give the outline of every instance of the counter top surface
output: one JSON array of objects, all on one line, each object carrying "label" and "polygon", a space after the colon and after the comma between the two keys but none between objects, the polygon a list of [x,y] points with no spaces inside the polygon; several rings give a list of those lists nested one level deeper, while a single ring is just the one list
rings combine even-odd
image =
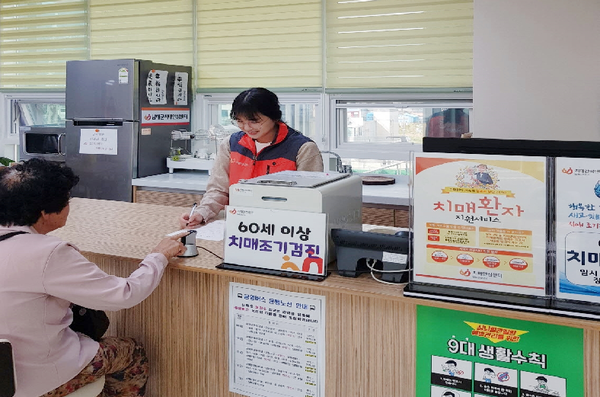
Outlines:
[{"label": "counter top surface", "polygon": [[[172,190],[179,190],[197,192],[205,192],[209,176],[207,172],[186,170],[178,170],[173,173],[155,175],[142,178],[137,178],[132,181],[133,186],[149,188]],[[408,178],[402,179],[391,185],[363,185],[363,203],[368,204],[376,204],[405,206],[409,206],[409,193]]]},{"label": "counter top surface", "polygon": [[154,175],[141,178],[132,179],[132,186],[169,189],[185,190],[188,191],[201,192],[205,191],[209,177],[208,173],[206,172],[187,170],[179,170],[171,174],[170,173]]},{"label": "counter top surface", "polygon": [[[178,229],[178,219],[181,208],[157,205],[77,198],[72,198],[69,217],[66,226],[49,233],[75,245],[84,255],[89,254],[131,260],[135,262],[140,261],[152,250],[165,235]],[[240,278],[248,281],[263,282],[278,280],[290,285],[303,285],[312,289],[349,293],[353,295],[375,297],[407,303],[459,309],[466,308],[470,311],[530,320],[591,328],[600,328],[600,322],[491,308],[404,297],[402,284],[384,284],[374,281],[368,273],[355,278],[339,276],[334,269],[324,281],[318,282],[219,269],[215,267],[222,263],[223,249],[223,241],[197,240],[199,255],[193,258],[173,258],[168,265],[172,268],[184,271],[200,272]]]},{"label": "counter top surface", "polygon": [[[72,243],[83,253],[100,254],[114,257],[141,261],[158,243],[166,234],[179,230],[178,221],[181,209],[177,207],[103,200],[72,198],[70,204],[70,213],[66,226],[50,233]],[[333,273],[322,282],[290,279],[290,282],[307,284],[319,288],[339,289],[364,294],[386,295],[390,297],[402,298],[403,285],[388,285],[376,282],[366,275],[356,278],[343,277]],[[239,274],[241,272],[217,269],[216,266],[222,263],[223,251],[223,241],[197,240],[199,256],[191,258],[172,258],[169,264],[171,267],[190,271],[199,271],[207,273],[220,273]],[[244,276],[253,279],[263,279],[276,277],[244,272]]]}]

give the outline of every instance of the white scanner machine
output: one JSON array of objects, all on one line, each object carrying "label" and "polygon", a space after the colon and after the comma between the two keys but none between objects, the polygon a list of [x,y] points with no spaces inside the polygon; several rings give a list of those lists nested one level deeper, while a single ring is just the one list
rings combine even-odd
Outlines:
[{"label": "white scanner machine", "polygon": [[241,206],[259,208],[310,212],[327,214],[328,256],[329,263],[335,259],[335,250],[331,236],[331,229],[336,228],[362,231],[362,182],[360,177],[346,173],[326,172],[288,171],[279,172],[241,181],[229,187],[229,205],[234,206]]}]

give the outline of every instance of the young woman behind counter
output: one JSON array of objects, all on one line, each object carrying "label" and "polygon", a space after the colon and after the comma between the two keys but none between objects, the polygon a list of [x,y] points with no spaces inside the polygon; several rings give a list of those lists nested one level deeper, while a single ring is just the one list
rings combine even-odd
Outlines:
[{"label": "young woman behind counter", "polygon": [[242,130],[235,133],[219,147],[216,160],[211,172],[206,191],[199,206],[194,208],[191,213],[185,211],[179,219],[181,228],[195,228],[215,217],[229,202],[229,186],[235,184],[241,179],[248,179],[277,172],[290,170],[322,172],[324,168],[320,150],[314,141],[288,126],[281,120],[282,114],[277,95],[264,88],[252,88],[241,93],[234,99],[230,116],[233,123]]}]

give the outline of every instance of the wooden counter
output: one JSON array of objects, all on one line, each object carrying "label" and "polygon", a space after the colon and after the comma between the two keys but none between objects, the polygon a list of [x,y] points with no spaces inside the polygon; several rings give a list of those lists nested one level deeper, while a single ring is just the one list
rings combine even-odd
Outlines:
[{"label": "wooden counter", "polygon": [[[135,337],[146,345],[151,365],[151,376],[148,386],[148,397],[207,397],[240,396],[228,391],[228,299],[230,282],[244,283],[295,292],[326,296],[326,397],[415,397],[415,341],[416,305],[425,305],[576,327],[584,329],[586,397],[600,397],[600,322],[415,299],[403,297],[402,286],[379,284],[366,275],[356,278],[346,278],[333,274],[321,282],[306,281],[216,269],[222,255],[222,242],[198,241],[200,256],[193,258],[172,260],[158,288],[147,300],[134,308],[109,314],[112,322],[109,334]],[[67,225],[51,234],[75,244],[85,256],[109,273],[124,276],[129,275],[165,234],[178,229],[177,220],[183,209],[166,206],[73,198],[71,202],[71,211]]]}]

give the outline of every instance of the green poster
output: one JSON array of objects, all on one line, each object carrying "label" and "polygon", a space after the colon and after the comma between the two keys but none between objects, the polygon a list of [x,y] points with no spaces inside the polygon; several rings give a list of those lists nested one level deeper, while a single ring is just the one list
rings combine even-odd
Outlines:
[{"label": "green poster", "polygon": [[584,397],[583,329],[555,325],[424,306],[418,306],[417,310],[416,397],[546,397],[550,396],[569,397]]}]

